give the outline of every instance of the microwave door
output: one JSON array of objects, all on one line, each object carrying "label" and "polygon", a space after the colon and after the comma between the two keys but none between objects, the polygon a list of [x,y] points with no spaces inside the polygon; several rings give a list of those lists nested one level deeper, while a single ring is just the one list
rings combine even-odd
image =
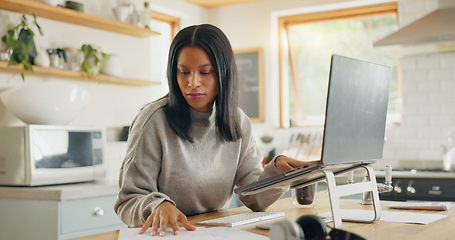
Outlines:
[{"label": "microwave door", "polygon": [[36,134],[35,145],[35,167],[39,169],[77,168],[91,166],[93,165],[92,156],[92,149],[91,132],[71,132],[60,130],[54,131],[44,131],[40,134]]},{"label": "microwave door", "polygon": [[67,154],[68,144],[68,132],[60,130],[35,130],[32,135],[33,137],[33,143],[32,154],[34,162],[35,168],[40,169],[50,169],[61,168],[64,163],[70,160],[70,156]]},{"label": "microwave door", "polygon": [[92,138],[92,132],[69,132],[68,140],[69,139],[68,149],[67,153],[71,156],[72,160],[71,164],[73,164],[79,167],[89,166],[93,165],[92,153],[93,149]]}]

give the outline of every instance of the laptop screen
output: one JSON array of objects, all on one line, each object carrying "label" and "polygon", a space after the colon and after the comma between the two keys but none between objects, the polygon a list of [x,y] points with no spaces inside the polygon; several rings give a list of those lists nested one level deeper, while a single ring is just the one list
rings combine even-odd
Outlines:
[{"label": "laptop screen", "polygon": [[374,162],[382,158],[385,131],[391,70],[389,67],[349,58],[333,54],[331,63],[330,76],[326,108],[326,114],[322,152],[321,160],[324,165],[340,164],[362,162]]}]

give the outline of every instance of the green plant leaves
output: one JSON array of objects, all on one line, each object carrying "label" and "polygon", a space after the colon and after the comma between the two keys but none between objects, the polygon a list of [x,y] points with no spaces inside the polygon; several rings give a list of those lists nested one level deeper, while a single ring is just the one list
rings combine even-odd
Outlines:
[{"label": "green plant leaves", "polygon": [[[14,65],[23,64],[25,69],[29,70],[33,72],[33,68],[31,63],[32,57],[33,59],[36,54],[34,39],[35,34],[29,26],[27,17],[24,13],[20,18],[20,23],[13,28],[8,30],[6,35],[2,36],[2,42],[6,43],[13,51],[13,53],[10,60],[9,65]],[[33,12],[33,25],[36,26],[40,34],[44,35],[40,26],[37,22],[37,17]],[[25,80],[24,72],[22,70],[21,75],[23,80]]]},{"label": "green plant leaves", "polygon": [[[100,69],[103,67],[104,63],[105,60],[110,58],[110,55],[105,53],[101,51],[101,49],[93,47],[91,44],[83,44],[81,48],[82,51],[84,55],[85,60],[83,64],[83,69],[90,75],[88,76],[92,78],[93,70],[92,64]],[[87,59],[92,56],[93,60],[91,63],[87,62]]]}]

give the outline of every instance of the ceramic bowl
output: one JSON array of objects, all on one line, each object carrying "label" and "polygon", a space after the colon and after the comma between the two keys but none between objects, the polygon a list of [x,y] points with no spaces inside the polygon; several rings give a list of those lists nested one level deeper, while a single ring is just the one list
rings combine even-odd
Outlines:
[{"label": "ceramic bowl", "polygon": [[42,83],[33,84],[4,92],[0,97],[7,108],[18,118],[24,122],[30,124],[59,125],[63,125],[68,123],[75,119],[87,106],[91,100],[91,96],[88,91],[74,84],[65,82],[46,82]]}]

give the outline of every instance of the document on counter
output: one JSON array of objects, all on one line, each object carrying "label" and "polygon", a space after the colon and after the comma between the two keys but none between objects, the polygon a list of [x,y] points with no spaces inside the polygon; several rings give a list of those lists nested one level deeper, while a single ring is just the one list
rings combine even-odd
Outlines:
[{"label": "document on counter", "polygon": [[[256,234],[251,233],[246,231],[234,228],[222,227],[213,227],[207,228],[203,227],[199,227],[194,231],[188,231],[181,226],[179,235],[174,235],[172,228],[168,228],[165,239],[180,239],[182,240],[187,239],[210,240],[236,240],[240,239],[259,240],[268,240],[267,237]],[[124,229],[120,229],[118,240],[132,240],[163,239],[158,235],[152,236],[150,227],[145,233],[141,234],[138,233],[141,228],[126,228]]]},{"label": "document on counter", "polygon": [[[420,213],[401,211],[381,211],[381,216],[379,221],[392,222],[408,223],[421,224],[428,224],[432,222],[436,221],[448,216],[444,214],[424,213]],[[347,218],[355,216],[355,218],[360,219],[374,219],[374,214],[373,210],[344,209],[342,209],[341,212],[342,218]],[[332,212],[327,212],[318,215],[325,219],[332,219]]]}]

